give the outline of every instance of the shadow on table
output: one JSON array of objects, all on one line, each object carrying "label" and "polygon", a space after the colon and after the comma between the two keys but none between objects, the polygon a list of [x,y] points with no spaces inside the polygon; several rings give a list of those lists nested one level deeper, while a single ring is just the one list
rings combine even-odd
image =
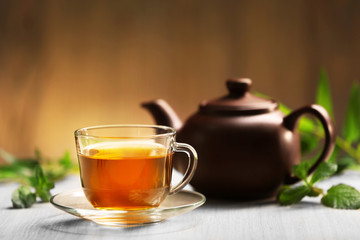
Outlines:
[{"label": "shadow on table", "polygon": [[133,227],[111,227],[100,225],[88,220],[73,217],[73,216],[61,214],[52,217],[43,222],[40,227],[45,230],[65,233],[78,235],[95,236],[115,236],[119,237],[142,236],[148,236],[162,234],[166,234],[190,230],[194,228],[202,222],[195,218],[182,218],[182,216],[175,217],[163,222]]},{"label": "shadow on table", "polygon": [[[228,209],[247,209],[251,208],[268,207],[266,206],[272,207],[276,206],[281,207],[279,203],[277,202],[275,198],[271,198],[262,200],[248,201],[235,200],[227,199],[223,199],[209,198],[211,199],[207,199],[205,204],[200,208],[202,208],[207,209],[205,208]],[[288,206],[286,207],[293,209],[304,209],[319,206],[319,203],[313,201],[309,201],[303,200],[303,201],[299,203],[294,205]]]}]

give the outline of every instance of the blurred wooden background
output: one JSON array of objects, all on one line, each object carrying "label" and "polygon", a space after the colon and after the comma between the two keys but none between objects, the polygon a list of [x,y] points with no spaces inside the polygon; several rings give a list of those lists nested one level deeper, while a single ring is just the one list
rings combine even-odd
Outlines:
[{"label": "blurred wooden background", "polygon": [[58,157],[67,149],[75,156],[73,131],[78,128],[92,125],[122,123],[154,123],[149,114],[139,106],[141,102],[157,98],[165,98],[184,119],[196,110],[200,100],[217,97],[226,93],[224,82],[227,77],[249,77],[253,79],[253,88],[281,101],[294,108],[313,102],[319,69],[325,67],[330,77],[337,125],[341,126],[351,84],[360,79],[360,0],[287,0],[269,1],[265,0],[151,1],[140,0],[116,1],[87,1],[1,0],[0,8],[0,147],[19,156],[31,156],[36,146],[47,156]]}]

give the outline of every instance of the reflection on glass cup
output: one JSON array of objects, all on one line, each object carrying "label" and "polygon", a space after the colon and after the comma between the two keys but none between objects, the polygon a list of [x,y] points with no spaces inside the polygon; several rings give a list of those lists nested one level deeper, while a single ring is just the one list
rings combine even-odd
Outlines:
[{"label": "reflection on glass cup", "polygon": [[[190,145],[176,142],[175,137],[176,131],[172,128],[163,126],[141,125],[106,125],[79,129],[75,131],[75,137],[80,170],[81,183],[87,199],[95,208],[104,209],[138,210],[158,207],[168,194],[174,194],[184,188],[190,181],[195,171],[197,164],[197,156],[196,152]],[[171,186],[171,178],[173,166],[172,157],[175,152],[186,152],[189,158],[189,166],[181,182],[175,186]]]}]

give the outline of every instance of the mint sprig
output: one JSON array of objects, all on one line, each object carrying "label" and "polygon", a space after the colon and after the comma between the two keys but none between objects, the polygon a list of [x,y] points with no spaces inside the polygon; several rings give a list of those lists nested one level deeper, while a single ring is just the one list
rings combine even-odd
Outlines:
[{"label": "mint sprig", "polygon": [[11,200],[13,208],[28,208],[32,206],[36,201],[36,197],[40,198],[42,202],[49,202],[51,197],[50,190],[54,188],[54,182],[49,180],[45,175],[43,170],[39,163],[31,170],[31,174],[23,179],[22,180],[22,185],[13,192]]},{"label": "mint sprig", "polygon": [[[360,209],[360,194],[358,190],[345,184],[341,184],[331,187],[327,192],[322,189],[314,186],[319,182],[333,175],[341,173],[342,171],[350,169],[360,171],[360,88],[359,84],[356,80],[351,88],[348,104],[346,111],[344,124],[341,130],[341,135],[336,136],[335,148],[328,162],[324,162],[318,165],[312,176],[308,176],[309,170],[313,164],[315,159],[311,153],[319,149],[319,144],[324,138],[324,132],[317,121],[308,117],[302,117],[299,122],[298,128],[301,138],[301,151],[303,155],[303,162],[291,168],[292,174],[301,180],[301,184],[294,186],[285,186],[278,192],[277,199],[281,205],[291,205],[299,202],[305,197],[316,197],[321,196],[321,203],[326,206],[334,208],[349,209]],[[333,108],[329,79],[325,69],[321,69],[319,76],[318,87],[316,93],[316,103],[324,107],[335,122],[335,116]],[[280,104],[279,109],[286,115],[292,111],[283,104]]]},{"label": "mint sprig", "polygon": [[[329,161],[338,163],[339,167],[337,173],[350,169],[360,171],[360,85],[358,81],[354,81],[350,91],[350,95],[345,115],[343,126],[338,128],[341,129],[341,134],[336,135],[335,148],[329,160]],[[318,121],[308,117],[303,117],[299,120],[298,131],[301,137],[301,151],[304,157],[303,160],[309,160],[308,156],[312,156],[312,154],[308,154],[319,148],[319,144],[324,138],[324,132]],[[321,69],[319,76],[318,85],[315,98],[316,98],[316,103],[324,107],[332,118],[333,122],[336,120],[333,108],[329,79],[325,69]],[[279,110],[287,116],[292,110],[282,103],[279,103]],[[260,93],[254,93],[259,96],[268,98],[270,97]]]},{"label": "mint sprig", "polygon": [[319,165],[314,173],[311,178],[309,184],[313,185],[318,182],[327,178],[331,176],[337,172],[337,168],[338,168],[337,164],[328,162],[324,162],[320,164]]},{"label": "mint sprig", "polygon": [[314,186],[315,184],[333,175],[337,172],[337,164],[329,162],[323,162],[317,167],[312,176],[308,176],[308,170],[310,169],[311,165],[309,161],[304,161],[292,168],[292,173],[302,180],[300,185],[292,186],[287,185],[283,186],[278,193],[277,198],[278,202],[282,205],[290,205],[298,203],[305,197],[316,197],[321,196],[321,203],[328,207],[346,209],[360,209],[360,192],[353,187],[343,184],[332,187],[326,192],[322,189]]},{"label": "mint sprig", "polygon": [[12,193],[12,199],[11,197],[12,204],[14,208],[28,208],[32,206],[36,201],[36,194],[32,192],[30,187],[28,186],[23,185],[18,188]]},{"label": "mint sprig", "polygon": [[360,207],[360,192],[354,188],[350,186],[342,184],[340,184],[330,188],[325,196],[321,199],[321,203],[326,206],[334,208],[343,209],[359,209]]},{"label": "mint sprig", "polygon": [[51,197],[50,190],[54,188],[55,181],[60,180],[68,174],[77,170],[77,165],[73,163],[68,152],[62,157],[56,161],[44,158],[39,151],[35,150],[35,157],[22,159],[16,157],[2,149],[0,149],[0,156],[8,163],[0,166],[0,182],[14,181],[20,183],[20,187],[19,187],[13,191],[11,201],[14,208],[29,208],[36,202],[37,198],[44,202],[49,202]]},{"label": "mint sprig", "polygon": [[297,187],[284,186],[280,191],[278,195],[278,201],[279,201],[281,205],[290,205],[295,204],[299,202],[306,196],[311,192],[311,188],[310,188],[306,185],[302,184],[304,185],[296,186]]},{"label": "mint sprig", "polygon": [[49,180],[48,179],[45,175],[43,169],[39,166],[41,165],[37,165],[35,168],[34,172],[34,176],[30,178],[29,179],[31,185],[35,190],[36,195],[44,202],[49,202],[51,197],[50,190],[54,188],[54,182]]}]

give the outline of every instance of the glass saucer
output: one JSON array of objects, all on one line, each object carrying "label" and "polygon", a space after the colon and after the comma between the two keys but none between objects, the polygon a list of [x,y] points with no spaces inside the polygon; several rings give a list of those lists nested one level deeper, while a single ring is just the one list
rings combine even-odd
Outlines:
[{"label": "glass saucer", "polygon": [[129,227],[142,225],[152,223],[160,222],[172,217],[183,214],[195,209],[205,203],[206,199],[205,196],[197,192],[191,191],[183,190],[173,195],[168,196],[158,208],[155,208],[143,210],[102,210],[96,209],[89,203],[81,189],[75,189],[77,190],[68,191],[54,195],[50,201],[54,206],[66,212],[81,218],[87,219],[99,224],[110,226]]}]

